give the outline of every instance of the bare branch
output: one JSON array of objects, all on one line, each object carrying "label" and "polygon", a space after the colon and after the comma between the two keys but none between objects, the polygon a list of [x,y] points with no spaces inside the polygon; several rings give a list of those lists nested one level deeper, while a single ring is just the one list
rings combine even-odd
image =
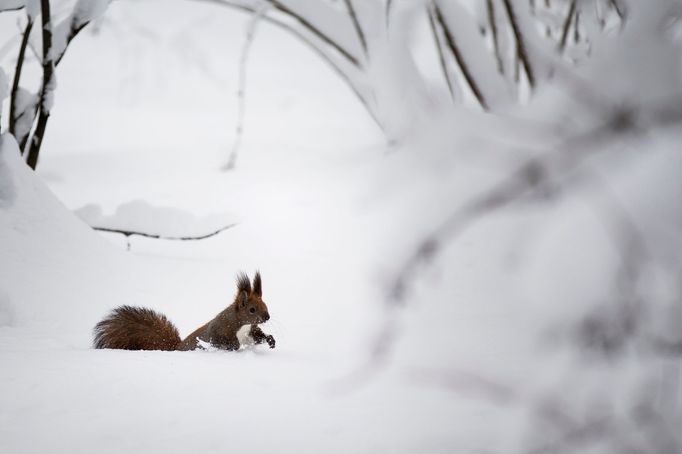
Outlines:
[{"label": "bare branch", "polygon": [[360,41],[366,57],[368,55],[368,48],[365,36],[354,8],[351,0],[345,0],[346,5],[350,16],[357,34]]},{"label": "bare branch", "polygon": [[440,8],[435,2],[432,2],[437,22],[443,31],[448,47],[451,52],[461,71],[463,76],[482,108],[487,111],[489,108],[485,99],[476,81],[469,70],[468,66],[463,57],[447,24]]},{"label": "bare branch", "polygon": [[236,166],[236,162],[243,136],[244,128],[246,93],[246,70],[249,54],[257,26],[260,20],[264,15],[266,11],[262,8],[254,14],[248,25],[239,63],[238,100],[238,113],[234,144],[227,163],[222,170],[231,170]]},{"label": "bare branch", "polygon": [[[335,50],[354,66],[359,67],[360,65],[358,59],[342,46],[323,32],[306,18],[276,0],[264,0],[276,10],[291,18],[295,19],[302,27]],[[253,13],[257,11],[256,7],[245,5],[232,0],[193,0],[227,7],[245,12]],[[288,29],[290,31],[295,30],[290,25],[270,17],[266,15],[266,20]]]},{"label": "bare branch", "polygon": [[285,14],[293,18],[301,24],[306,29],[337,51],[355,66],[360,66],[358,59],[342,46],[323,32],[306,18],[281,3],[277,0],[266,0],[275,8]]}]

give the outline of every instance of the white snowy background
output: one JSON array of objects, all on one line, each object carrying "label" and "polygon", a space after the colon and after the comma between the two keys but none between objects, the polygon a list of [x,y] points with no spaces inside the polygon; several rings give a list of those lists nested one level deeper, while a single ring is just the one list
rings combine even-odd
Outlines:
[{"label": "white snowy background", "polygon": [[[316,53],[290,33],[258,17],[271,12],[257,1],[231,2],[257,6],[255,17],[205,0],[117,0],[107,10],[73,40],[57,70],[53,105],[36,172],[27,166],[7,128],[9,93],[26,12],[9,10],[0,15],[0,100],[4,99],[0,145],[0,453],[240,452],[413,453],[682,453],[681,365],[682,345],[682,64],[681,3],[670,0],[616,2],[627,10],[627,19],[596,29],[589,19],[609,1],[579,1],[589,45],[574,43],[562,57],[527,13],[518,19],[529,33],[537,80],[514,83],[507,60],[505,78],[496,72],[489,41],[479,39],[486,2],[439,1],[491,111],[484,112],[451,63],[458,85],[450,92],[438,64],[422,1],[394,1],[395,34],[386,33],[379,1],[354,2],[367,32],[369,56],[362,72],[330,53],[351,81],[345,81]],[[149,307],[168,315],[184,337],[233,301],[237,271],[263,274],[264,299],[272,317],[262,328],[277,339],[277,349],[260,346],[235,351],[149,352],[92,349],[92,327],[113,308],[125,304]],[[340,23],[322,4],[338,11],[344,2],[288,0],[286,4],[302,7],[357,56],[364,52],[349,22]],[[33,34],[22,84],[35,93],[40,84],[40,34]],[[200,241],[171,241],[93,231],[92,226],[169,236],[201,235],[234,224],[229,230]],[[53,15],[67,17],[75,1],[53,1]],[[240,143],[234,169],[225,169],[236,140]],[[556,9],[565,12],[571,2],[553,0]],[[8,9],[26,2],[5,0],[0,6]],[[503,53],[514,46],[500,39]],[[494,0],[500,16],[505,1]],[[512,2],[521,11],[529,2]]]}]

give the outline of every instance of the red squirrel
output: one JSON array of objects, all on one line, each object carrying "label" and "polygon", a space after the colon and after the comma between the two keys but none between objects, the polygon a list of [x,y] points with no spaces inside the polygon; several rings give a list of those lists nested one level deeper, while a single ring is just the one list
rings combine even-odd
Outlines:
[{"label": "red squirrel", "polygon": [[180,350],[184,351],[193,350],[200,346],[198,342],[205,342],[214,347],[227,350],[238,350],[240,346],[248,341],[258,344],[267,342],[271,349],[275,347],[274,336],[265,334],[257,325],[267,321],[270,317],[267,306],[262,299],[262,285],[260,273],[256,272],[252,286],[247,275],[240,272],[237,277],[237,294],[232,304],[226,308],[210,321],[197,329],[182,341],[177,329],[165,316],[150,309],[124,305],[115,309],[94,327],[94,347],[98,349],[107,348],[133,350]]}]

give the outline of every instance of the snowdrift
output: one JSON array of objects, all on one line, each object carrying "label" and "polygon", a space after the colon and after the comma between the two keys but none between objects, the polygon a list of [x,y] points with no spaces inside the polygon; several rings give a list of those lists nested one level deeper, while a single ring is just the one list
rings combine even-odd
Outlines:
[{"label": "snowdrift", "polygon": [[121,295],[116,289],[123,289],[122,282],[133,272],[122,272],[123,266],[130,266],[121,252],[114,248],[67,209],[21,159],[17,145],[12,135],[4,134],[0,140],[0,236],[0,256],[4,257],[0,277],[0,292],[3,296],[1,308],[5,325],[19,327],[31,324],[51,333],[72,333],[92,324],[107,305],[114,304]]}]

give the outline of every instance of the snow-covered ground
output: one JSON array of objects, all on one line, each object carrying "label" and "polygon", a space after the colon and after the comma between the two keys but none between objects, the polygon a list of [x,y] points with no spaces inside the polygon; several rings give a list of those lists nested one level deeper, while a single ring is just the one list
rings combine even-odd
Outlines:
[{"label": "snow-covered ground", "polygon": [[[0,161],[15,172],[17,196],[2,213],[0,302],[0,451],[9,453],[74,452],[230,452],[235,450],[301,452],[444,452],[464,441],[452,425],[462,411],[450,392],[413,382],[403,371],[385,371],[376,379],[356,384],[348,378],[367,361],[381,311],[380,241],[391,226],[378,222],[370,199],[371,173],[386,153],[383,139],[348,89],[309,51],[283,32],[262,26],[253,45],[248,70],[246,130],[236,171],[220,172],[231,147],[236,119],[237,62],[244,37],[245,17],[213,7],[175,2],[118,2],[112,5],[98,34],[85,33],[73,44],[58,71],[59,88],[37,175],[44,187],[6,146]],[[218,352],[166,353],[92,350],[92,326],[113,307],[123,304],[149,306],[166,314],[185,335],[214,316],[234,298],[236,272],[257,270],[263,273],[264,297],[273,318],[263,328],[277,338],[276,350],[260,347],[236,353]],[[198,234],[235,221],[236,227],[202,242],[171,242],[132,237],[130,253],[122,235],[93,233],[59,204],[73,210],[110,217],[121,205],[149,209],[147,219],[122,214],[129,227],[153,230],[165,219],[168,234]],[[434,342],[446,342],[450,335],[434,337],[425,325],[423,350],[428,353]],[[3,16],[2,28],[13,23]],[[163,8],[163,23],[155,16]]]},{"label": "snow-covered ground", "polygon": [[[463,132],[419,141],[436,151],[428,153],[392,149],[348,87],[308,49],[283,31],[260,24],[248,60],[244,135],[236,169],[221,171],[232,147],[237,116],[238,66],[249,18],[199,1],[114,1],[101,24],[74,40],[58,70],[58,91],[36,175],[23,165],[7,135],[0,148],[0,453],[232,452],[237,450],[293,452],[384,453],[516,452],[546,421],[536,421],[558,407],[590,419],[593,399],[610,386],[598,409],[628,415],[632,389],[639,389],[642,363],[632,360],[579,367],[583,360],[555,345],[568,335],[557,321],[583,317],[606,290],[602,271],[620,260],[602,220],[578,193],[559,206],[530,204],[514,212],[491,215],[450,244],[413,285],[407,307],[389,308],[386,297],[390,281],[406,254],[458,203],[505,175],[515,158],[491,152],[494,142],[530,140],[520,122],[505,123],[479,117],[447,118]],[[138,352],[91,349],[93,326],[112,309],[123,304],[151,307],[169,316],[184,336],[213,317],[234,299],[236,272],[258,270],[263,274],[264,299],[272,317],[262,328],[277,339],[275,350],[262,346],[235,351]],[[674,195],[679,193],[679,128],[655,133],[648,162],[634,151],[607,179],[632,208],[662,222],[647,226],[668,239],[680,234]],[[168,241],[93,232],[82,220],[103,227],[130,228],[173,236],[200,235],[230,224],[236,226],[203,241]],[[0,15],[0,42],[14,30],[16,15]],[[652,359],[651,368],[663,367],[666,378],[680,368],[678,359],[662,365]],[[464,134],[488,129],[497,134],[490,143]],[[372,357],[386,334],[390,353]],[[657,200],[654,182],[672,197]],[[563,105],[565,98],[550,95],[543,99]],[[557,388],[571,390],[555,402]],[[0,51],[3,66],[12,60]],[[681,390],[673,379],[671,395]],[[671,264],[680,256],[671,250]]]}]

